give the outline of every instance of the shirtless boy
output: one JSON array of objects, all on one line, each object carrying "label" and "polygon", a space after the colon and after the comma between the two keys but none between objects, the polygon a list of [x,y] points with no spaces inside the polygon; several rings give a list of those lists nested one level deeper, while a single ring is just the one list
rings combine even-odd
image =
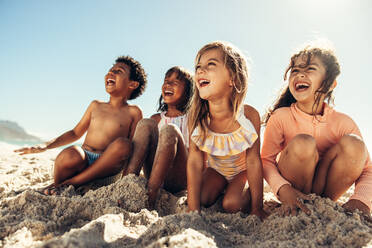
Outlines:
[{"label": "shirtless boy", "polygon": [[87,133],[82,147],[76,146],[71,146],[65,149],[57,156],[54,166],[54,183],[44,190],[44,194],[58,194],[61,186],[70,185],[79,186],[100,178],[112,176],[120,172],[125,165],[131,153],[131,142],[137,123],[142,117],[142,113],[139,107],[127,104],[127,100],[131,100],[136,98],[143,93],[147,82],[146,75],[140,63],[128,56],[116,58],[115,63],[105,77],[105,85],[106,91],[110,96],[109,102],[92,101],[78,124],[71,130],[66,132],[55,139],[40,146],[22,148],[15,151],[21,154],[38,153],[50,149],[66,145],[78,140],[86,131]]}]

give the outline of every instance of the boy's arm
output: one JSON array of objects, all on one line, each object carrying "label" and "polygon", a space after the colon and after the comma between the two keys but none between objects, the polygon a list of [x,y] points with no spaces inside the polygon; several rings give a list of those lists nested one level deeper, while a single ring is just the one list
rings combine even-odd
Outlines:
[{"label": "boy's arm", "polygon": [[68,131],[64,133],[58,137],[42,145],[31,147],[22,148],[14,151],[20,153],[20,155],[32,153],[37,153],[42,152],[48,149],[56,148],[73,142],[77,140],[85,133],[89,126],[92,111],[96,108],[99,103],[97,101],[93,101],[89,106],[84,114],[82,118],[79,122],[73,129]]},{"label": "boy's arm", "polygon": [[196,211],[194,210],[200,211],[201,184],[202,183],[203,161],[203,153],[199,149],[194,142],[191,142],[189,150],[189,154],[187,162],[187,190],[188,194],[187,199],[188,207],[189,211]]},{"label": "boy's arm", "polygon": [[129,135],[129,139],[132,140],[136,129],[136,127],[139,121],[143,118],[141,109],[137,106],[131,106],[131,110],[130,111],[132,118],[132,122],[130,126]]},{"label": "boy's arm", "polygon": [[258,135],[257,139],[251,148],[247,149],[246,155],[247,177],[249,185],[251,196],[251,214],[256,215],[262,219],[268,216],[263,210],[263,178],[262,163],[260,155],[260,117],[258,112],[253,108],[249,106],[245,105],[244,108],[244,113],[247,119],[251,121],[255,128]]}]

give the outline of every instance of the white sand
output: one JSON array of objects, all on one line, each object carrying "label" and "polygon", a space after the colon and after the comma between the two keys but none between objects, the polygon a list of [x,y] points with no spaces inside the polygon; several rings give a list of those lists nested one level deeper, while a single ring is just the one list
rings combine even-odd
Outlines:
[{"label": "white sand", "polygon": [[[257,217],[240,214],[226,214],[221,212],[220,202],[200,213],[186,213],[186,195],[177,197],[163,191],[157,203],[156,211],[150,211],[146,209],[145,179],[132,176],[126,177],[111,185],[90,191],[83,196],[78,195],[72,186],[65,190],[61,196],[44,196],[35,190],[51,183],[53,162],[58,150],[33,155],[19,156],[11,151],[16,147],[0,142],[0,246],[7,247],[316,247],[320,246],[341,247],[372,247],[372,223],[366,221],[356,213],[349,215],[345,214],[339,203],[313,196],[312,204],[306,204],[312,211],[310,217],[302,213],[294,217],[279,217],[275,208],[267,202],[275,199],[265,186],[265,208],[273,213],[263,223]],[[349,191],[340,201],[345,201],[350,194]],[[118,206],[118,199],[122,204]]]}]

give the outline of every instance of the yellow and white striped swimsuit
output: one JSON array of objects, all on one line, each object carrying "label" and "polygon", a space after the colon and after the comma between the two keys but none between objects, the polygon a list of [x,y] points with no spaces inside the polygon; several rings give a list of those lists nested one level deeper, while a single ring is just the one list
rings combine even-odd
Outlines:
[{"label": "yellow and white striped swimsuit", "polygon": [[241,126],[238,129],[231,133],[226,134],[213,132],[208,129],[204,142],[201,140],[199,127],[195,129],[191,136],[191,140],[197,145],[200,150],[206,152],[207,156],[207,167],[210,167],[214,169],[229,181],[230,181],[238,174],[246,169],[246,150],[251,147],[257,139],[258,136],[252,123],[244,115],[243,110],[239,112],[237,120]]}]

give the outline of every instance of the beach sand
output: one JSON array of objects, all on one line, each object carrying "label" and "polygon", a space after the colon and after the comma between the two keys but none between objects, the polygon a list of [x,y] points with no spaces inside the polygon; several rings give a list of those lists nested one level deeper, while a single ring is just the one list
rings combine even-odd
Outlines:
[{"label": "beach sand", "polygon": [[150,211],[146,208],[146,179],[130,175],[110,185],[89,191],[83,196],[79,195],[71,185],[59,196],[45,196],[36,190],[49,185],[52,181],[52,171],[54,159],[59,151],[54,150],[32,155],[20,156],[12,151],[17,147],[0,142],[0,247],[7,247],[318,247],[322,246],[337,247],[372,247],[372,223],[363,218],[357,213],[346,213],[340,206],[351,195],[352,189],[343,196],[338,203],[312,195],[312,203],[306,205],[313,211],[309,217],[302,212],[295,217],[279,217],[274,195],[269,192],[269,188],[265,185],[265,209],[272,214],[263,222],[254,216],[248,216],[242,213],[228,214],[221,212],[221,201],[199,213],[186,213],[186,197],[184,193],[175,196],[162,190],[156,205],[156,210]]}]

